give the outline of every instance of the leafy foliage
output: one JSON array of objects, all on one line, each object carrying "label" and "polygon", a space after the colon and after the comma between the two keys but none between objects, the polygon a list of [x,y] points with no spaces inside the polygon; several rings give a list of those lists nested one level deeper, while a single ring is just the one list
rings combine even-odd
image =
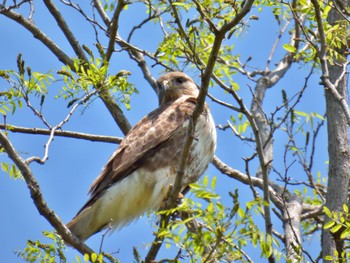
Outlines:
[{"label": "leafy foliage", "polygon": [[[330,211],[326,206],[322,207],[324,212],[327,217],[327,223],[324,224],[323,229],[329,229],[332,234],[336,235],[340,235],[340,237],[345,243],[347,246],[349,242],[350,232],[350,219],[349,208],[347,204],[343,204],[343,211],[336,212],[334,211]],[[350,255],[350,251],[346,250],[340,254],[336,250],[334,255],[326,255],[325,259],[334,262],[344,262]]]},{"label": "leafy foliage", "polygon": [[7,163],[3,162],[0,164],[1,166],[1,168],[4,172],[9,174],[10,178],[17,179],[23,179],[23,178],[20,171],[15,164],[11,164],[11,165]]},{"label": "leafy foliage", "polygon": [[163,229],[158,235],[166,237],[166,244],[167,248],[176,247],[179,251],[174,260],[181,259],[192,262],[210,262],[214,260],[222,262],[250,262],[251,259],[245,251],[248,246],[260,247],[262,255],[260,256],[267,258],[273,253],[279,259],[282,255],[277,249],[280,245],[278,241],[274,238],[265,239],[265,233],[255,224],[254,217],[262,211],[261,206],[264,205],[261,199],[254,200],[247,203],[245,208],[241,207],[237,188],[233,193],[229,193],[232,201],[230,208],[226,206],[220,201],[220,195],[215,193],[216,177],[213,177],[211,181],[206,175],[201,182],[190,185],[192,194],[191,198],[184,198],[179,206],[171,211],[162,211],[161,213],[175,213],[177,216],[170,224],[167,229]]},{"label": "leafy foliage", "polygon": [[123,70],[115,74],[111,75],[107,72],[109,68],[108,63],[100,61],[102,59],[95,59],[91,58],[90,62],[86,63],[79,60],[74,60],[74,71],[68,66],[63,66],[61,70],[57,72],[63,79],[64,85],[55,98],[62,98],[69,101],[67,106],[69,107],[77,101],[80,97],[92,92],[96,87],[100,93],[107,91],[117,94],[113,96],[118,102],[123,104],[128,109],[130,109],[130,94],[137,93],[137,89],[127,81],[127,78],[131,73],[127,71]]},{"label": "leafy foliage", "polygon": [[17,251],[17,255],[28,262],[34,263],[35,262],[45,263],[58,262],[58,261],[63,262],[67,261],[64,255],[65,244],[61,238],[57,233],[44,231],[43,233],[45,237],[51,240],[52,244],[42,244],[40,240],[34,241],[29,240],[26,246],[23,251]]},{"label": "leafy foliage", "polygon": [[[42,40],[37,31],[30,31],[55,54],[64,64],[60,70],[52,69],[45,73],[34,71],[26,64],[20,53],[17,58],[17,70],[0,69],[0,77],[4,87],[0,92],[0,112],[4,117],[5,135],[16,127],[6,123],[6,115],[22,114],[28,108],[50,132],[50,138],[45,146],[47,150],[56,130],[60,130],[78,106],[85,108],[97,98],[115,103],[118,111],[120,106],[130,109],[131,96],[138,92],[130,79],[131,72],[125,69],[115,72],[112,68],[107,53],[117,56],[124,53],[136,62],[144,77],[152,86],[154,82],[150,66],[158,71],[169,70],[180,70],[194,73],[195,77],[204,78],[213,49],[217,48],[209,86],[215,87],[216,97],[210,96],[213,101],[227,110],[222,117],[230,120],[226,126],[218,124],[221,130],[231,129],[238,141],[225,155],[235,167],[243,159],[242,171],[237,171],[226,165],[219,170],[235,180],[230,189],[228,202],[224,202],[221,194],[215,193],[216,177],[204,177],[200,183],[192,184],[190,198],[184,198],[178,207],[159,213],[172,215],[168,227],[161,226],[156,229],[158,237],[164,238],[166,247],[178,252],[173,258],[172,262],[253,262],[248,252],[253,248],[259,259],[280,260],[284,259],[292,262],[307,261],[305,257],[312,257],[302,246],[308,236],[318,235],[323,230],[329,230],[347,244],[350,230],[348,205],[343,205],[343,211],[331,211],[326,207],[322,209],[327,191],[325,171],[328,165],[315,167],[316,145],[319,132],[326,120],[320,113],[302,109],[299,105],[307,92],[311,75],[318,74],[322,71],[322,51],[329,65],[341,64],[346,70],[345,51],[349,44],[349,22],[346,18],[331,24],[328,19],[336,4],[319,0],[282,2],[267,0],[253,1],[248,15],[239,16],[249,1],[216,0],[136,1],[94,1],[86,8],[83,3],[75,4],[71,1],[61,1],[61,4],[77,12],[93,29],[95,48],[78,44],[80,40],[68,37],[70,30],[62,23],[57,24],[65,34],[75,53],[75,57],[57,55],[57,44],[50,44],[48,39]],[[44,236],[50,240],[51,244],[44,244],[39,241],[28,241],[26,248],[17,255],[29,262],[45,262],[66,261],[64,243],[56,233],[44,232]],[[267,12],[272,18],[263,30],[276,30],[276,39],[268,54],[262,50],[263,43],[249,43],[252,55],[244,58],[236,46]],[[302,87],[298,89],[294,82],[281,88],[282,97],[267,97],[267,90],[275,86],[288,70],[298,62],[300,73],[312,68]],[[51,125],[45,117],[44,107],[48,105],[49,97],[66,103],[69,113],[57,126]],[[105,260],[118,261],[111,256],[101,252],[82,255],[76,258],[77,262],[101,262]],[[22,178],[19,168],[10,162],[1,162],[1,169],[13,179]],[[27,12],[22,9],[29,1],[13,2],[12,6],[0,7],[0,15],[10,12]],[[237,22],[225,35],[219,47],[217,41],[221,29],[237,18]],[[327,255],[326,260],[341,261],[349,253],[346,245],[342,254]],[[130,12],[133,8],[144,11],[144,17],[130,21]],[[292,216],[288,207],[293,200],[301,208],[297,217]],[[147,35],[154,29],[160,31],[162,35],[156,41]],[[135,262],[142,262],[142,256],[135,247],[133,251]],[[21,15],[19,23],[24,20],[28,22],[25,27],[29,30],[35,23]],[[256,62],[258,56],[269,56],[263,66]],[[230,156],[237,149],[242,152],[238,161]],[[242,196],[242,191],[251,191],[253,198]],[[142,30],[141,41],[133,35]],[[286,229],[290,224],[295,228],[290,234]],[[35,158],[29,158],[24,162],[29,165]],[[131,28],[123,27],[126,20]],[[130,29],[127,39],[122,39]],[[265,32],[256,32],[265,37]],[[270,225],[275,232],[268,231]],[[0,152],[6,152],[1,145]],[[296,223],[292,220],[301,217]]]},{"label": "leafy foliage", "polygon": [[18,71],[10,70],[0,70],[0,77],[6,81],[9,85],[8,89],[0,93],[0,113],[4,115],[8,112],[14,114],[17,108],[21,109],[24,103],[28,105],[30,96],[38,97],[42,98],[40,103],[42,107],[45,96],[47,93],[47,87],[52,84],[54,80],[53,76],[49,73],[45,74],[38,72],[32,72],[31,67],[25,67],[25,63],[20,53],[17,58],[17,63]]}]

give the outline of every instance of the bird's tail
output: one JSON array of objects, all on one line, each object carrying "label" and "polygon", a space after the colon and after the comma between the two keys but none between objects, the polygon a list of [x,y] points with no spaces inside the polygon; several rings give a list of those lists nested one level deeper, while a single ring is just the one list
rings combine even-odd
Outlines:
[{"label": "bird's tail", "polygon": [[94,234],[100,231],[103,227],[100,226],[94,223],[94,209],[90,209],[93,207],[88,207],[82,211],[78,214],[67,224],[67,226],[73,234],[81,240],[84,241]]}]

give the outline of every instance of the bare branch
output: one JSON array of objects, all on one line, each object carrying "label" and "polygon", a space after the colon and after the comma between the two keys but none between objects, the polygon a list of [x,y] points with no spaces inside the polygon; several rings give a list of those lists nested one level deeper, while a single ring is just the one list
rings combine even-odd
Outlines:
[{"label": "bare branch", "polygon": [[9,157],[16,165],[20,171],[29,189],[31,197],[36,207],[39,212],[57,231],[62,237],[64,241],[73,246],[83,255],[87,253],[88,254],[94,253],[94,251],[73,235],[66,226],[61,220],[55,213],[54,211],[49,208],[42,194],[40,187],[28,165],[18,154],[15,149],[6,136],[1,130],[0,133],[0,142],[2,146],[5,150]]},{"label": "bare branch", "polygon": [[[149,16],[137,25],[133,27],[128,36],[126,42],[130,43],[132,37],[136,30],[141,29],[144,25],[153,20],[156,18],[158,18],[159,19],[161,28],[165,36],[167,34],[162,23],[161,16],[163,14],[167,12],[167,9],[166,9],[161,12],[153,6],[152,6],[151,2],[146,1],[149,6]],[[152,12],[153,9],[153,14]]]},{"label": "bare branch", "polygon": [[[118,137],[89,134],[77,132],[60,130],[55,130],[54,133],[55,136],[70,138],[80,139],[87,140],[94,142],[102,142],[119,144],[121,142],[122,138]],[[6,124],[1,124],[0,122],[0,129],[3,129],[10,132],[17,133],[30,134],[49,135],[51,134],[51,130],[47,129],[33,128],[22,127]]]},{"label": "bare branch", "polygon": [[110,40],[109,41],[107,50],[106,55],[106,60],[109,62],[114,51],[115,38],[116,38],[118,30],[119,24],[119,19],[121,12],[126,4],[127,3],[123,0],[119,0],[118,3],[113,15],[112,19],[109,24],[110,24],[108,27],[108,32]]},{"label": "bare branch", "polygon": [[44,2],[49,11],[55,19],[59,27],[66,37],[76,54],[79,58],[85,61],[88,61],[83,50],[79,44],[73,33],[70,31],[69,27],[60,12],[51,0],[44,0]]},{"label": "bare branch", "polygon": [[240,112],[240,109],[239,108],[232,105],[228,103],[223,101],[216,98],[212,95],[208,93],[207,96],[213,101],[219,104],[220,105],[221,105],[234,111]]},{"label": "bare branch", "polygon": [[[264,184],[262,179],[254,177],[250,177],[247,175],[239,171],[232,168],[228,165],[226,164],[217,157],[215,156],[213,159],[212,164],[222,173],[247,185],[251,184],[261,189],[264,189]],[[283,205],[282,200],[278,197],[278,193],[274,190],[273,185],[272,185],[268,187],[268,191],[270,192],[271,199],[276,206],[280,209],[282,209]]]},{"label": "bare branch", "polygon": [[94,6],[97,10],[105,25],[108,26],[109,26],[110,22],[110,20],[106,12],[104,11],[103,6],[102,6],[100,1],[98,0],[93,0]]},{"label": "bare branch", "polygon": [[235,128],[230,121],[227,121],[228,126],[230,127],[232,131],[235,135],[236,136],[242,140],[244,141],[255,142],[255,140],[251,138],[245,137],[240,134],[239,133]]},{"label": "bare branch", "polygon": [[90,96],[91,97],[98,92],[96,89],[95,91],[88,94],[83,97],[79,102],[75,104],[64,119],[58,124],[50,129],[50,136],[46,144],[45,145],[44,155],[42,158],[36,157],[31,157],[26,160],[26,163],[29,164],[33,161],[35,161],[39,163],[40,164],[44,164],[48,158],[49,156],[49,147],[54,138],[55,131],[62,128],[63,125],[68,122],[70,118],[78,107],[84,103],[89,100]]},{"label": "bare branch", "polygon": [[288,21],[280,31],[278,36],[271,50],[266,64],[265,69],[266,72],[269,71],[270,62],[272,61],[272,58],[281,39],[284,33],[288,27],[290,23],[290,21]]}]

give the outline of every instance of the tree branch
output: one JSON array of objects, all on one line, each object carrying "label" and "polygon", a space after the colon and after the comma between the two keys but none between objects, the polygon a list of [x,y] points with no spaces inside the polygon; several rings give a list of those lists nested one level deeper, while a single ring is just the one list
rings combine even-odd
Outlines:
[{"label": "tree branch", "polygon": [[[70,138],[80,139],[87,140],[94,142],[102,142],[119,144],[121,142],[122,138],[111,136],[106,136],[90,134],[83,133],[70,131],[59,130],[55,130],[54,133],[55,136]],[[33,128],[22,127],[6,124],[1,124],[0,122],[0,129],[3,129],[10,132],[16,133],[44,135],[50,135],[51,131],[51,130],[47,129]]]},{"label": "tree branch", "polygon": [[[157,87],[155,78],[152,75],[150,70],[147,65],[143,55],[144,54],[146,55],[157,62],[159,61],[153,56],[152,56],[147,52],[140,49],[136,47],[125,41],[117,34],[114,40],[121,47],[129,51],[130,58],[136,61],[142,72],[144,77],[148,82],[156,93],[158,94],[158,87]],[[111,23],[109,18],[107,14],[104,10],[99,0],[93,0],[94,4],[94,6],[97,10],[102,19],[107,27],[109,28]],[[166,69],[167,68],[164,64],[163,67],[164,65]]]},{"label": "tree branch", "polygon": [[109,62],[114,51],[114,47],[115,41],[117,35],[118,29],[119,19],[121,12],[126,4],[127,3],[123,1],[125,0],[119,0],[116,8],[113,15],[112,19],[109,24],[108,28],[108,32],[110,40],[109,41],[107,50],[106,55],[106,60]]},{"label": "tree branch", "polygon": [[329,76],[329,72],[327,56],[327,48],[326,37],[323,25],[323,21],[321,15],[321,8],[317,0],[311,0],[311,4],[312,3],[315,9],[315,15],[318,29],[320,37],[319,36],[320,42],[320,47],[316,47],[317,54],[320,60],[322,72],[321,80],[326,89],[331,92],[335,99],[339,102],[347,121],[347,125],[350,126],[350,110],[345,96],[339,93],[337,87],[342,79],[344,79],[346,73],[346,69],[349,62],[344,63],[342,72],[334,84],[330,81]]},{"label": "tree branch", "polygon": [[81,59],[87,62],[88,62],[88,59],[87,59],[83,50],[79,44],[73,33],[70,31],[69,27],[60,12],[51,0],[44,0],[45,5],[56,21],[59,27],[64,34],[75,52],[76,55]]},{"label": "tree branch", "polygon": [[50,209],[45,201],[38,183],[28,165],[18,154],[4,133],[0,130],[0,142],[2,146],[5,150],[11,160],[13,161],[20,171],[29,189],[31,197],[37,209],[42,216],[57,230],[58,234],[62,237],[64,241],[71,245],[79,251],[82,255],[86,254],[90,254],[94,253],[94,251],[73,235],[66,226],[61,220],[55,213],[54,211]]},{"label": "tree branch", "polygon": [[47,36],[33,23],[32,22],[21,15],[9,9],[0,9],[0,13],[13,20],[24,27],[25,28],[31,33],[32,33],[34,37],[40,40],[44,45],[48,47],[63,64],[68,65],[73,69],[74,69],[74,64],[72,60],[69,56],[68,56],[56,45],[54,41]]},{"label": "tree branch", "polygon": [[[250,177],[247,175],[239,171],[232,168],[228,165],[222,161],[216,156],[213,159],[212,164],[222,173],[226,175],[247,185],[251,185],[250,184],[263,190],[264,188],[263,180],[260,178],[254,177]],[[276,206],[280,209],[282,210],[283,206],[283,202],[282,202],[281,198],[278,197],[278,194],[271,185],[267,188],[270,193],[271,199]]]},{"label": "tree branch", "polygon": [[[25,18],[21,15],[9,9],[1,9],[0,12],[1,13],[20,24],[33,34],[34,37],[38,39],[52,51],[55,55],[63,64],[67,65],[74,71],[75,69],[73,60],[68,57],[58,46],[37,27],[32,22]],[[131,126],[122,111],[109,92],[105,90],[100,97],[111,114],[113,118],[124,134],[125,134],[130,130]],[[68,27],[62,27],[65,31],[66,34],[70,37],[71,32],[69,31]],[[80,55],[84,55],[83,51],[82,51],[76,46],[77,51]],[[74,37],[70,40],[75,43]],[[59,22],[63,23],[60,19]]]},{"label": "tree branch", "polygon": [[[205,70],[201,77],[201,88],[197,100],[196,106],[188,125],[185,142],[181,153],[177,171],[177,175],[175,180],[174,185],[171,189],[166,202],[165,209],[170,209],[176,206],[176,202],[182,187],[182,180],[185,173],[185,169],[191,145],[193,141],[193,136],[198,118],[203,110],[206,96],[208,92],[209,84],[213,71],[221,46],[221,44],[227,32],[230,30],[249,12],[254,0],[248,0],[245,4],[241,11],[229,24],[231,26],[224,25],[219,32],[216,32],[214,41]],[[152,246],[152,257],[148,257],[149,253],[146,258],[149,260],[154,260],[160,248],[163,238],[159,239],[158,234],[155,240],[157,243]],[[164,223],[166,228],[169,221],[169,216],[161,219]],[[176,14],[176,9],[173,10]],[[168,2],[172,4],[171,0]]]}]

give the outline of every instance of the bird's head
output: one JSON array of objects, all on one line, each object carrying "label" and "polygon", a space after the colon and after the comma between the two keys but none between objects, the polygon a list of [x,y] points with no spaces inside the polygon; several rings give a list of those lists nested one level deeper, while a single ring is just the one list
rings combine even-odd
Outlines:
[{"label": "bird's head", "polygon": [[181,72],[171,72],[165,74],[158,79],[157,83],[159,90],[159,105],[163,105],[167,103],[172,102],[183,96],[189,96],[198,97],[199,91],[196,85],[190,77],[185,74]]}]

